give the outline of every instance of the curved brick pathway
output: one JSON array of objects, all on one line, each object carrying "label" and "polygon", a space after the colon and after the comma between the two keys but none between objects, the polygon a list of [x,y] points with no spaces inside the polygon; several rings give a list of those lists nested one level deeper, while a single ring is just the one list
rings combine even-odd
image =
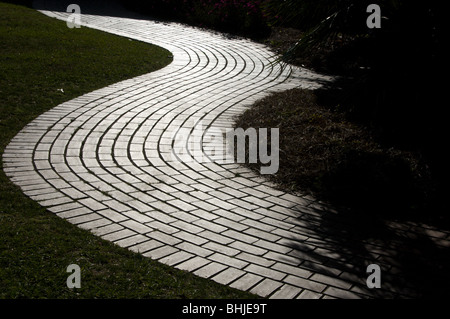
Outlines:
[{"label": "curved brick pathway", "polygon": [[[82,25],[161,46],[173,53],[173,63],[158,71],[109,86],[64,103],[41,115],[27,126],[11,141],[3,156],[5,171],[14,183],[20,186],[24,193],[55,214],[105,239],[156,260],[233,287],[273,298],[287,298],[366,297],[374,295],[374,290],[367,290],[365,268],[372,261],[354,256],[348,258],[318,226],[326,214],[333,215],[334,211],[306,197],[291,195],[274,189],[268,182],[237,164],[218,164],[213,161],[177,161],[172,156],[173,137],[199,128],[228,128],[232,126],[232,117],[269,92],[296,87],[315,87],[330,79],[305,70],[269,66],[270,52],[262,45],[241,39],[227,39],[222,36],[176,24],[166,24],[137,19],[83,14]],[[363,243],[373,251],[373,261],[380,260],[384,250],[375,243]],[[55,11],[42,11],[47,15],[64,20],[69,14]],[[350,260],[354,261],[355,267],[342,266]],[[208,153],[208,146],[205,140],[204,151]]]}]

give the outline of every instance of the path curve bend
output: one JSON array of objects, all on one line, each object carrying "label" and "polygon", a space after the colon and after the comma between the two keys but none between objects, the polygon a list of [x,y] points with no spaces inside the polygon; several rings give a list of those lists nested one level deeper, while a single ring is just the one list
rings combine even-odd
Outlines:
[{"label": "path curve bend", "polygon": [[[331,210],[304,196],[296,196],[274,189],[269,182],[236,163],[220,164],[214,161],[177,161],[172,154],[174,136],[194,133],[198,128],[223,130],[232,127],[233,116],[242,112],[257,100],[272,92],[298,87],[315,88],[332,79],[304,69],[270,65],[272,54],[264,45],[243,39],[230,39],[218,34],[173,23],[160,23],[146,20],[94,14],[84,14],[82,10],[81,25],[160,46],[173,53],[173,62],[161,70],[111,85],[63,103],[43,114],[30,123],[10,142],[3,156],[5,171],[11,180],[28,196],[55,214],[107,240],[161,262],[239,289],[274,298],[368,297],[372,293],[365,288],[365,278],[355,278],[335,266],[342,252],[327,250],[330,241],[311,225],[324,214],[333,214]],[[66,20],[69,14],[45,8],[47,2],[40,1],[37,5],[41,12],[51,17]],[[202,150],[207,153],[211,147],[205,138]],[[184,150],[193,158],[187,141]]]}]

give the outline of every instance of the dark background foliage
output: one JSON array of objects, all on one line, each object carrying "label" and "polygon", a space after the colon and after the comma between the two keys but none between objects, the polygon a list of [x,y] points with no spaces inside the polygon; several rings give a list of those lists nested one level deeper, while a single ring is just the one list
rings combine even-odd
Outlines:
[{"label": "dark background foliage", "polygon": [[220,31],[238,35],[259,38],[267,36],[270,31],[263,13],[260,7],[262,0],[149,0],[145,1],[135,0],[128,0],[123,2],[125,6],[133,10],[150,15],[155,18],[186,23],[201,27],[206,27]]}]

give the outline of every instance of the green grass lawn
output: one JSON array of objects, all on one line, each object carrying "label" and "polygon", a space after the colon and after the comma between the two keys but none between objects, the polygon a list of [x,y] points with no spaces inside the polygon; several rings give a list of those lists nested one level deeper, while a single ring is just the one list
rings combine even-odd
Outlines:
[{"label": "green grass lawn", "polygon": [[[0,298],[254,298],[254,296],[172,268],[133,253],[101,239],[59,218],[28,198],[14,185],[7,178],[1,168],[0,180]],[[9,141],[29,122],[44,111],[72,98],[119,81],[156,70],[171,62],[170,52],[157,47],[85,28],[69,29],[64,22],[49,18],[34,10],[24,7],[4,3],[0,3],[0,152],[1,155]],[[81,288],[72,290],[66,287],[67,266],[74,263],[81,267]]]}]

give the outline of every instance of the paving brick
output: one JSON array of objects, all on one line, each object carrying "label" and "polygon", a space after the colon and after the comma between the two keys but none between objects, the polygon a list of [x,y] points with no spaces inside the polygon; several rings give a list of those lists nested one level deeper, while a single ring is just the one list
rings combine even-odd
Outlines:
[{"label": "paving brick", "polygon": [[115,232],[102,236],[103,239],[111,241],[117,241],[124,238],[131,236],[136,234],[136,233],[128,229],[122,229],[122,230]]},{"label": "paving brick", "polygon": [[[228,186],[226,187],[221,188],[217,191],[215,191],[208,193],[211,195],[217,196],[216,195],[220,190],[220,194],[225,194],[220,197],[224,200],[227,200],[233,198],[241,198],[247,196],[247,194],[239,190],[233,189],[235,188],[229,187]],[[228,195],[229,196],[224,196],[224,195]]]},{"label": "paving brick", "polygon": [[260,283],[252,289],[249,291],[251,292],[258,295],[265,297],[269,296],[269,295],[281,286],[284,285],[281,283],[270,279],[266,279]]},{"label": "paving brick", "polygon": [[76,225],[79,227],[86,230],[91,230],[102,227],[108,225],[112,223],[110,220],[103,218],[95,220],[84,223],[83,223]]},{"label": "paving brick", "polygon": [[256,199],[256,197],[252,196],[249,196],[242,198],[242,200],[247,202],[248,203],[253,204],[252,209],[254,205],[255,206],[254,210],[255,209],[259,208],[257,206],[263,207],[264,208],[268,208],[274,206],[274,203],[261,199]]},{"label": "paving brick", "polygon": [[68,221],[73,224],[80,224],[95,220],[96,220],[101,218],[102,217],[95,213],[90,213],[92,214],[88,214],[80,216],[69,218]]},{"label": "paving brick", "polygon": [[63,218],[71,218],[84,215],[88,215],[92,213],[92,212],[90,209],[83,207],[74,209],[70,210],[67,210],[60,213],[56,213],[57,216]]},{"label": "paving brick", "polygon": [[200,246],[191,243],[185,242],[179,243],[181,244],[176,245],[177,248],[190,252],[198,256],[205,257],[212,255],[214,252],[214,251],[200,247]]},{"label": "paving brick", "polygon": [[230,283],[238,278],[244,274],[245,273],[241,270],[233,268],[229,268],[221,272],[215,276],[211,278],[213,280],[219,283],[226,285]]},{"label": "paving brick", "polygon": [[234,239],[218,234],[217,233],[206,230],[198,234],[200,236],[208,240],[209,240],[225,245],[229,244],[234,241]]},{"label": "paving brick", "polygon": [[241,189],[241,192],[245,192],[247,194],[246,196],[250,195],[258,198],[265,199],[268,197],[266,193],[259,191],[256,187],[254,188],[245,188]]},{"label": "paving brick", "polygon": [[197,220],[199,220],[199,217],[191,213],[189,213],[181,211],[177,211],[177,212],[171,214],[170,216],[178,219],[188,223],[192,223]]},{"label": "paving brick", "polygon": [[256,208],[252,210],[247,209],[240,207],[236,207],[238,208],[233,209],[233,212],[243,217],[241,218],[244,219],[248,218],[256,220],[260,220],[264,218],[264,215],[257,213],[257,209]]},{"label": "paving brick", "polygon": [[303,289],[286,284],[270,296],[270,299],[292,299],[296,297],[301,291]]},{"label": "paving brick", "polygon": [[[177,212],[179,209],[167,204],[163,202],[158,201],[156,202],[149,203],[149,207],[150,206],[164,213],[165,214],[169,214],[175,212]],[[147,212],[146,214],[151,216],[154,212]]]},{"label": "paving brick", "polygon": [[137,244],[128,248],[131,250],[138,253],[144,253],[150,250],[163,246],[164,244],[155,240],[150,240],[145,242]]},{"label": "paving brick", "polygon": [[270,278],[274,280],[281,281],[285,276],[286,278],[286,274],[283,273],[269,268],[253,264],[251,264],[244,269],[249,272],[250,272],[266,277]]},{"label": "paving brick", "polygon": [[232,211],[230,211],[222,209],[218,209],[213,211],[214,214],[220,217],[223,217],[234,222],[239,222],[245,219],[245,216],[240,215],[239,213],[235,213]]},{"label": "paving brick", "polygon": [[340,279],[315,273],[311,278],[311,279],[324,284],[328,285],[345,289],[349,289],[352,285],[353,284]]},{"label": "paving brick", "polygon": [[73,188],[65,188],[67,189],[62,189],[61,192],[62,192],[68,196],[73,199],[79,199],[84,198],[88,195],[86,194],[81,192]]},{"label": "paving brick", "polygon": [[172,235],[170,235],[163,233],[159,231],[153,231],[147,234],[148,237],[152,238],[169,245],[175,245],[181,242],[181,240],[177,238],[176,238]]},{"label": "paving brick", "polygon": [[284,263],[294,266],[297,266],[301,264],[302,260],[299,259],[294,257],[289,256],[285,254],[276,253],[276,252],[271,251],[264,255],[265,258],[270,259]]},{"label": "paving brick", "polygon": [[164,257],[179,251],[179,250],[173,247],[169,246],[163,246],[143,253],[143,256],[148,257],[149,257],[156,260]]},{"label": "paving brick", "polygon": [[244,231],[244,233],[255,237],[258,239],[261,239],[266,240],[272,242],[277,242],[280,238],[279,236],[275,235],[272,233],[268,233],[264,231],[257,229],[253,228],[249,228]]},{"label": "paving brick", "polygon": [[294,227],[294,225],[283,221],[268,217],[266,217],[260,220],[260,221],[267,224],[275,226],[277,228],[281,228],[287,230],[288,230]]},{"label": "paving brick", "polygon": [[216,207],[221,208],[225,210],[231,210],[235,208],[236,208],[236,206],[232,204],[226,202],[217,198],[211,198],[206,200],[209,203],[216,206]]},{"label": "paving brick", "polygon": [[[217,206],[211,204],[204,201],[193,201],[192,204],[205,211],[211,212],[217,209]],[[209,200],[213,198],[211,197],[207,199],[205,200]]]},{"label": "paving brick", "polygon": [[195,225],[179,220],[175,222],[170,225],[178,228],[181,229],[182,229],[190,233],[196,234],[204,230],[204,228],[203,227],[199,227]]},{"label": "paving brick", "polygon": [[248,226],[229,220],[225,218],[219,218],[214,221],[214,222],[226,227],[234,229],[238,231],[242,231],[248,228]]},{"label": "paving brick", "polygon": [[195,220],[194,224],[202,228],[202,230],[207,229],[215,233],[219,233],[223,232],[228,229],[227,228],[223,226],[216,224],[217,223],[207,221],[207,220],[200,219],[196,221]]},{"label": "paving brick", "polygon": [[279,197],[271,196],[267,197],[265,197],[265,200],[272,203],[288,208],[295,206],[297,204]]},{"label": "paving brick", "polygon": [[200,246],[207,242],[208,242],[208,240],[200,236],[189,233],[187,232],[181,231],[176,233],[175,232],[174,236],[180,239]]},{"label": "paving brick", "polygon": [[91,230],[95,235],[100,236],[101,236],[118,231],[124,228],[118,224],[111,224],[106,226],[105,226]]},{"label": "paving brick", "polygon": [[143,234],[151,232],[152,230],[151,228],[140,223],[134,220],[129,220],[125,221],[120,223],[120,224],[125,227],[130,229],[138,233]]},{"label": "paving brick", "polygon": [[192,272],[201,267],[211,262],[206,259],[201,257],[195,257],[193,258],[188,260],[176,266],[176,268]]},{"label": "paving brick", "polygon": [[167,234],[171,234],[175,233],[179,231],[179,229],[158,221],[153,221],[151,222],[146,224],[147,226],[152,228],[153,229],[158,230],[162,232]]},{"label": "paving brick", "polygon": [[144,235],[137,234],[137,235],[129,237],[128,238],[117,241],[114,243],[122,247],[126,247],[133,246],[144,241],[148,241],[148,237],[142,236]]},{"label": "paving brick", "polygon": [[219,243],[209,242],[201,247],[205,248],[215,251],[215,252],[219,252],[228,256],[234,256],[240,252],[239,250],[231,248],[231,247],[218,244]]},{"label": "paving brick", "polygon": [[212,262],[194,272],[194,274],[205,278],[209,278],[222,271],[228,267],[220,263]]},{"label": "paving brick", "polygon": [[235,210],[237,208],[239,208],[244,209],[250,211],[258,209],[260,207],[256,204],[255,206],[255,201],[260,201],[260,199],[253,197],[249,198],[247,198],[247,201],[236,198],[229,199],[228,202],[236,206]]},{"label": "paving brick", "polygon": [[258,238],[251,236],[243,234],[243,233],[232,230],[228,230],[224,232],[223,231],[223,235],[227,236],[231,238],[239,239],[239,241],[242,241],[246,243],[251,244],[257,241],[258,239]]},{"label": "paving brick", "polygon": [[254,243],[254,245],[270,250],[271,250],[278,253],[285,254],[291,251],[292,249],[292,248],[285,246],[280,245],[263,240],[258,240],[258,241]]},{"label": "paving brick", "polygon": [[51,211],[55,213],[68,211],[69,210],[73,210],[78,209],[79,211],[92,212],[92,210],[85,207],[76,202],[71,202],[73,203],[67,203],[60,205],[52,207],[51,206]]},{"label": "paving brick", "polygon": [[104,210],[97,211],[98,214],[103,216],[109,219],[114,222],[120,222],[125,220],[129,218],[117,212],[110,209],[106,209]]},{"label": "paving brick", "polygon": [[163,223],[169,224],[176,221],[176,219],[172,217],[171,216],[170,214],[157,211],[151,211],[144,214],[153,219]]},{"label": "paving brick", "polygon": [[299,299],[319,299],[324,295],[311,291],[307,290],[303,290],[301,294],[296,298]]},{"label": "paving brick", "polygon": [[328,295],[336,298],[345,299],[360,299],[362,298],[355,293],[350,291],[337,288],[333,287],[328,287],[324,292],[325,295]]},{"label": "paving brick", "polygon": [[301,288],[307,289],[316,292],[320,293],[321,292],[326,288],[326,285],[310,280],[291,275],[290,275],[283,279],[284,283],[285,282]]},{"label": "paving brick", "polygon": [[282,195],[286,193],[283,192],[278,190],[276,190],[270,187],[263,185],[259,185],[255,187],[255,189],[270,195],[275,196],[277,197]]},{"label": "paving brick", "polygon": [[85,198],[87,199],[82,199],[78,201],[80,203],[95,211],[96,211],[108,208],[106,206],[90,198]]},{"label": "paving brick", "polygon": [[63,204],[71,203],[73,201],[71,198],[67,197],[60,197],[60,198],[45,200],[39,201],[39,204],[45,207],[48,206],[55,206]]},{"label": "paving brick", "polygon": [[160,259],[158,260],[161,262],[170,266],[178,264],[192,257],[193,257],[193,255],[189,253],[183,251],[179,251],[175,253]]},{"label": "paving brick", "polygon": [[246,252],[241,252],[240,254],[235,257],[237,258],[250,263],[260,265],[265,267],[269,267],[274,264],[275,264],[275,261],[269,260],[263,257],[258,256],[250,254]]},{"label": "paving brick", "polygon": [[296,232],[291,229],[292,230],[287,230],[278,228],[272,231],[271,234],[275,234],[284,237],[277,241],[279,244],[286,245],[289,243],[293,244],[297,244],[305,242],[309,237],[305,233],[301,234]]},{"label": "paving brick", "polygon": [[266,232],[270,232],[276,229],[274,226],[267,223],[263,223],[252,219],[246,219],[242,221],[241,222],[243,228],[244,226],[244,225],[252,228],[253,229],[261,230]]},{"label": "paving brick", "polygon": [[262,280],[263,280],[263,277],[254,274],[248,273],[246,273],[246,274],[233,282],[230,286],[237,289],[244,290],[244,291],[248,290]]},{"label": "paving brick", "polygon": [[57,192],[53,192],[51,193],[42,194],[38,195],[34,195],[30,196],[33,200],[37,201],[41,201],[50,199],[54,199],[66,196],[62,193]]},{"label": "paving brick", "polygon": [[219,253],[216,253],[211,256],[208,257],[208,259],[213,260],[232,267],[241,269],[250,263],[235,258],[224,255]]},{"label": "paving brick", "polygon": [[235,241],[228,246],[231,247],[232,247],[238,250],[247,252],[254,255],[260,256],[266,253],[268,251],[265,249],[259,248],[252,245],[250,245],[240,241]]},{"label": "paving brick", "polygon": [[313,273],[309,270],[305,269],[298,266],[293,267],[295,266],[288,265],[282,262],[278,262],[271,267],[271,268],[276,270],[304,278],[309,278],[312,274]]}]

